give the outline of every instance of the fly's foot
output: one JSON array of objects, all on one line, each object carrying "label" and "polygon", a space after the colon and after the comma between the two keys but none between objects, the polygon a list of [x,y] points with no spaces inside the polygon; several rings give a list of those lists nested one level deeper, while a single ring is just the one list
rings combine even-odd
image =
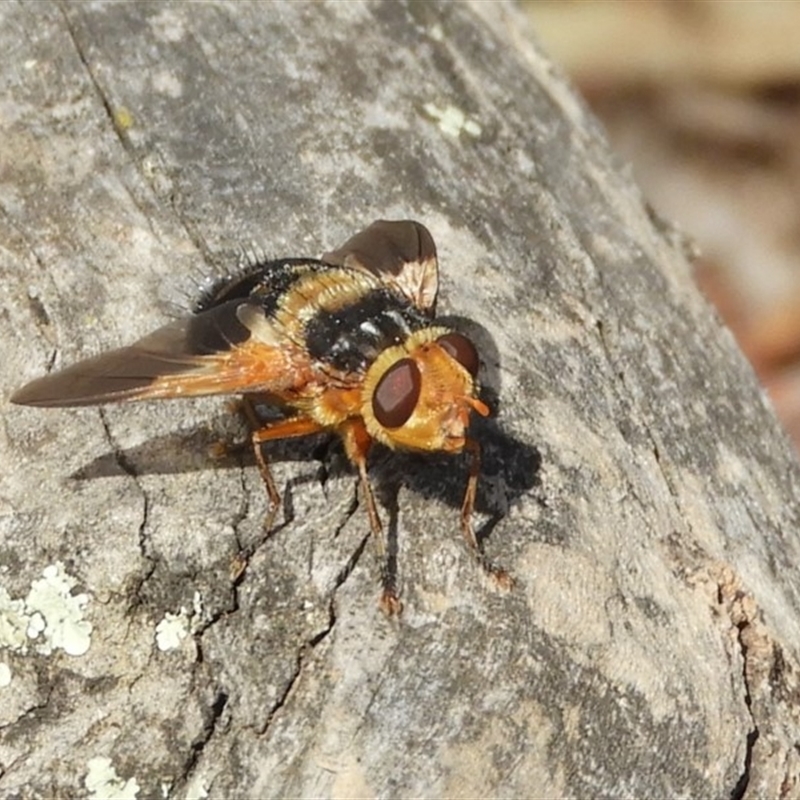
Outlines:
[{"label": "fly's foot", "polygon": [[403,607],[402,601],[399,598],[394,590],[385,588],[379,601],[379,606],[382,612],[388,617],[396,617],[401,614]]},{"label": "fly's foot", "polygon": [[490,565],[486,565],[485,569],[488,576],[494,585],[498,588],[504,591],[511,591],[514,587],[516,582],[513,576],[506,570],[500,567]]},{"label": "fly's foot", "polygon": [[494,564],[487,558],[483,552],[476,548],[472,552],[478,564],[494,586],[504,591],[509,591],[513,589],[515,585],[515,580],[511,574],[505,569]]}]

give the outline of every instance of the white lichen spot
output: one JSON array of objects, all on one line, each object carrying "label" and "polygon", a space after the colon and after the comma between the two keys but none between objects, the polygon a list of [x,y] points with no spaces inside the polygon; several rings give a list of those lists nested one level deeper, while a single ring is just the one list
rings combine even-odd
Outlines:
[{"label": "white lichen spot", "polygon": [[17,651],[24,651],[28,641],[27,631],[29,620],[25,613],[25,602],[21,599],[14,600],[4,588],[0,586],[0,648],[7,648]]},{"label": "white lichen spot", "polygon": [[430,38],[437,42],[441,42],[444,38],[444,34],[442,26],[438,22],[429,28],[429,34]]},{"label": "white lichen spot", "polygon": [[84,612],[89,600],[86,594],[71,594],[77,580],[65,572],[62,564],[58,562],[45,568],[42,573],[43,577],[34,581],[25,599],[12,599],[7,591],[0,586],[0,646],[25,654],[31,645],[41,654],[47,655],[56,649],[62,649],[70,655],[79,656],[87,652],[91,642],[92,625],[84,619]]},{"label": "white lichen spot", "polygon": [[518,149],[515,153],[517,168],[520,174],[527,177],[533,175],[535,172],[535,162],[522,149]]},{"label": "white lichen spot", "polygon": [[475,120],[467,118],[464,123],[463,129],[466,133],[474,138],[476,138],[480,136],[482,132],[482,128]]},{"label": "white lichen spot", "polygon": [[423,106],[424,111],[432,118],[437,121],[441,131],[448,135],[458,138],[462,132],[476,138],[482,133],[482,129],[478,122],[470,118],[460,109],[453,105],[449,105],[443,109],[430,102]]},{"label": "white lichen spot", "polygon": [[36,639],[46,630],[47,624],[43,616],[38,611],[28,618],[28,624],[26,632],[29,639]]},{"label": "white lichen spot", "polygon": [[152,84],[155,91],[174,99],[181,98],[183,91],[183,86],[180,80],[173,72],[166,70],[162,70],[155,73],[152,77]]},{"label": "white lichen spot", "polygon": [[84,617],[84,612],[89,600],[88,595],[83,593],[74,595],[71,592],[76,583],[76,579],[66,573],[62,563],[58,562],[43,569],[42,578],[33,582],[25,603],[25,610],[30,618],[27,631],[29,638],[36,639],[43,635],[44,641],[37,644],[36,650],[43,654],[49,654],[55,649],[63,649],[68,655],[79,656],[85,654],[90,647],[92,626]]},{"label": "white lichen spot", "polygon": [[136,800],[140,788],[135,778],[131,778],[125,781],[120,778],[113,767],[111,759],[106,757],[97,757],[87,761],[87,772],[84,782],[90,797],[94,800]]},{"label": "white lichen spot", "polygon": [[168,611],[156,627],[155,636],[157,647],[163,652],[178,649],[183,641],[187,636],[189,632],[189,621],[186,609],[182,607],[178,614],[173,614]]},{"label": "white lichen spot", "polygon": [[0,689],[6,688],[11,684],[12,678],[12,673],[10,667],[5,662],[0,662]]},{"label": "white lichen spot", "polygon": [[204,800],[209,797],[208,790],[203,781],[199,779],[197,779],[190,782],[190,783],[187,787],[185,796],[187,800]]}]

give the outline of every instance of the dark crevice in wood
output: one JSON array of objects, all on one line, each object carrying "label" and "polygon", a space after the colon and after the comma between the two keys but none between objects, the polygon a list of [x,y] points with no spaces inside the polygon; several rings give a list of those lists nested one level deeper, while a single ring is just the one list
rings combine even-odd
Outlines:
[{"label": "dark crevice in wood", "polygon": [[209,742],[214,735],[229,699],[228,693],[218,689],[213,702],[206,713],[201,734],[192,744],[190,753],[181,776],[181,782],[184,786],[191,775]]},{"label": "dark crevice in wood", "polygon": [[[337,575],[328,602],[328,619],[326,625],[299,648],[297,655],[294,669],[283,691],[271,708],[263,725],[259,731],[259,735],[266,735],[276,715],[287,702],[302,673],[303,667],[309,652],[326,639],[333,630],[337,621],[335,604],[336,592],[345,582],[358,562],[371,535],[367,533],[361,540],[344,566]],[[338,528],[337,533],[345,525],[357,508],[357,504],[350,506],[350,512],[347,517]]]},{"label": "dark crevice in wood", "polygon": [[753,729],[747,733],[744,767],[740,776],[730,795],[730,800],[743,800],[749,784],[754,747],[760,733],[752,709],[752,699],[747,670],[748,648],[742,636],[743,632],[750,624],[746,621],[742,621],[737,626],[738,632],[737,637],[743,660],[742,675],[745,691],[745,703],[753,723]]},{"label": "dark crevice in wood", "polygon": [[98,413],[104,432],[105,437],[112,450],[113,456],[117,464],[124,474],[130,477],[141,496],[143,505],[141,518],[138,529],[138,543],[141,557],[151,563],[155,562],[154,557],[147,552],[147,531],[149,511],[149,497],[139,481],[137,472],[134,465],[128,458],[124,450],[120,447],[113,434],[104,407],[98,407]]}]

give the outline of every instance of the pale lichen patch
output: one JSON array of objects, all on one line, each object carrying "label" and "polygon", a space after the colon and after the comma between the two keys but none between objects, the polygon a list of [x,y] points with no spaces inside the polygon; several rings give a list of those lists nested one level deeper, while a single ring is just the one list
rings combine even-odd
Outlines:
[{"label": "pale lichen patch", "polygon": [[25,613],[25,602],[21,599],[12,599],[5,588],[0,587],[0,648],[7,648],[18,651],[24,650],[28,641],[26,632],[29,620]]},{"label": "pale lichen patch", "polygon": [[182,606],[177,613],[167,612],[155,627],[155,637],[157,648],[163,652],[178,649],[190,633],[194,634],[202,630],[209,620],[204,604],[202,594],[198,591],[194,591],[191,610]]},{"label": "pale lichen patch", "polygon": [[423,109],[428,116],[437,121],[439,129],[446,134],[456,138],[463,132],[474,138],[480,137],[483,129],[477,121],[468,117],[463,111],[452,104],[442,108],[431,102],[424,104]]},{"label": "pale lichen patch", "polygon": [[181,81],[174,73],[167,70],[161,70],[153,74],[152,79],[152,84],[155,91],[174,99],[180,98],[183,93],[183,86]]},{"label": "pale lichen patch", "polygon": [[106,757],[95,757],[87,762],[87,772],[84,782],[90,798],[94,800],[136,800],[140,788],[135,778],[129,778],[126,782],[119,777],[114,768],[111,759]]},{"label": "pale lichen patch", "polygon": [[85,654],[90,647],[92,626],[83,616],[90,597],[86,593],[71,594],[77,580],[65,572],[63,564],[58,562],[45,568],[40,579],[34,580],[26,599],[12,599],[6,590],[0,587],[0,646],[23,653],[32,645],[39,654],[49,655],[55,649],[63,649],[68,655],[79,656]]},{"label": "pale lichen patch", "polygon": [[85,654],[90,647],[92,626],[83,616],[89,601],[88,595],[84,593],[73,595],[72,590],[76,583],[76,579],[66,573],[62,564],[58,562],[43,569],[43,577],[33,582],[25,603],[26,611],[32,617],[28,630],[28,636],[33,639],[43,635],[44,641],[36,645],[37,651],[43,654],[49,654],[55,649],[62,649],[69,655],[77,656]]},{"label": "pale lichen patch", "polygon": [[181,645],[182,641],[188,636],[189,630],[189,617],[185,608],[182,607],[179,613],[175,614],[167,612],[160,622],[156,625],[155,636],[157,648],[163,652],[178,649]]},{"label": "pale lichen patch", "polygon": [[190,779],[189,785],[188,783],[185,796],[187,800],[204,800],[209,797],[209,793],[204,781],[198,778]]}]

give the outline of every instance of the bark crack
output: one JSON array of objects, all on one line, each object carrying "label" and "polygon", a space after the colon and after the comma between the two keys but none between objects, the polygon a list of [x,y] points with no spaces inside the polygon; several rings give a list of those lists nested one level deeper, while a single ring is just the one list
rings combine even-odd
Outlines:
[{"label": "bark crack", "polygon": [[[51,702],[53,692],[51,688],[47,690],[46,695],[43,699],[28,706],[13,719],[6,723],[0,724],[0,732],[7,730],[13,730],[15,726],[24,721],[28,721],[35,717],[40,712],[47,710]],[[8,772],[15,762],[12,762],[4,765]],[[0,777],[4,774],[0,770]]]},{"label": "bark crack", "polygon": [[[156,197],[164,197],[164,192],[159,190],[156,181],[142,166],[135,147],[127,133],[125,126],[120,120],[120,112],[125,111],[121,106],[116,112],[112,99],[99,80],[72,22],[65,3],[61,0],[59,6],[71,41],[78,57],[100,101],[113,130],[123,149],[128,155],[133,166],[146,185],[150,188]],[[166,199],[176,219],[192,243],[202,254],[207,262],[211,257],[211,253],[204,239],[197,230],[183,217],[179,211],[174,193],[170,191],[167,195]],[[152,214],[131,189],[127,182],[123,181],[122,185],[136,207],[147,222],[152,232],[157,236],[152,226]]]},{"label": "bark crack", "polygon": [[[324,627],[301,645],[297,652],[293,671],[283,691],[274,703],[258,733],[260,736],[267,735],[276,716],[287,703],[301,676],[305,664],[310,653],[328,637],[333,630],[337,621],[336,608],[336,593],[349,577],[363,553],[371,534],[367,533],[361,539],[348,560],[336,576],[328,600],[328,618]],[[347,516],[338,527],[335,535],[337,536],[353,515],[357,507],[357,501],[348,510]]]},{"label": "bark crack", "polygon": [[98,414],[103,428],[105,437],[111,450],[116,463],[119,467],[132,481],[142,499],[142,513],[138,528],[138,546],[141,556],[147,564],[144,575],[138,580],[138,589],[152,575],[156,566],[156,559],[148,552],[147,539],[147,529],[149,518],[150,503],[148,495],[141,483],[135,467],[117,441],[111,430],[110,424],[105,410],[102,406],[98,408]]},{"label": "bark crack", "polygon": [[228,702],[229,698],[228,694],[220,689],[216,693],[213,701],[205,713],[202,731],[192,744],[189,755],[185,763],[180,779],[180,785],[185,786],[196,767],[206,747],[213,737],[216,731]]},{"label": "bark crack", "polygon": [[[120,113],[121,109],[115,112],[111,99],[98,79],[85,50],[82,46],[65,5],[61,2],[60,9],[71,41],[78,57],[96,93],[100,100],[105,113],[117,138],[139,173],[145,177],[138,166],[134,148],[120,120]],[[121,182],[134,205],[147,221],[151,231],[156,234],[152,227],[151,215],[125,181]]]},{"label": "bark crack", "polygon": [[[743,659],[742,675],[745,693],[745,704],[752,723],[752,729],[747,733],[744,764],[738,779],[729,796],[731,800],[743,800],[749,783],[754,749],[760,734],[759,728],[752,707],[753,703],[748,674],[748,648],[746,640],[746,631],[750,624],[748,617],[741,612],[741,617],[733,620],[737,630],[737,640]],[[649,425],[645,423],[641,426],[649,441],[656,465],[679,517],[688,530],[689,534],[693,533],[692,525],[683,512],[679,496],[672,481],[665,468],[657,441]],[[609,363],[613,369],[616,362],[606,338],[602,321],[598,320],[596,326],[600,342]],[[615,371],[616,378],[623,387],[627,388],[624,371]],[[721,604],[725,599],[724,587],[718,586],[718,600]]]},{"label": "bark crack", "polygon": [[753,703],[748,672],[748,646],[745,640],[745,632],[751,623],[746,619],[741,619],[736,623],[737,633],[737,640],[742,656],[743,663],[742,670],[742,676],[745,693],[745,702],[752,724],[752,728],[747,734],[745,756],[743,770],[730,794],[730,800],[743,800],[749,784],[752,761],[755,744],[759,737],[760,731],[753,710]]},{"label": "bark crack", "polygon": [[[693,531],[691,523],[683,512],[679,495],[665,467],[657,440],[650,426],[646,421],[642,420],[642,429],[649,442],[656,466],[679,517],[691,535]],[[596,326],[599,339],[607,360],[612,369],[617,380],[627,392],[628,387],[624,371],[615,369],[617,361],[607,340],[604,326],[601,320],[596,320]]]},{"label": "bark crack", "polygon": [[75,29],[70,19],[66,6],[62,1],[59,6],[69,35],[77,55],[92,85],[101,101],[106,114],[110,121],[118,137],[126,150],[130,147],[130,142],[126,141],[117,124],[111,101],[100,84],[90,63],[87,55],[79,40]]}]

